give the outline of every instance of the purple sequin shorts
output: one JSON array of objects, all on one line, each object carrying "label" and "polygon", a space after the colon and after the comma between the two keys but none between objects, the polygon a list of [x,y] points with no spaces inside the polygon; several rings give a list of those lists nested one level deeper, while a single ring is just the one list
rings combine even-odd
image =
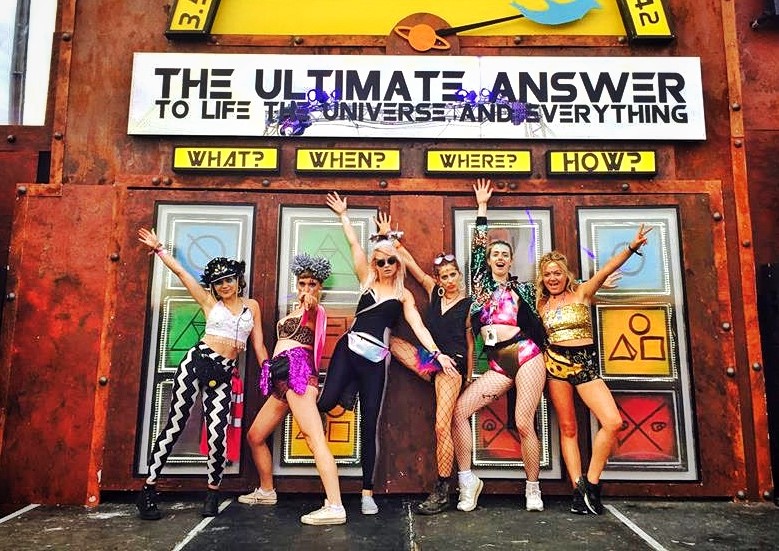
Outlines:
[{"label": "purple sequin shorts", "polygon": [[286,350],[278,354],[271,359],[263,362],[258,386],[264,395],[271,393],[280,400],[284,400],[288,390],[292,389],[296,394],[301,395],[305,393],[307,386],[318,387],[318,374],[314,365],[314,355],[313,350],[301,346]]}]

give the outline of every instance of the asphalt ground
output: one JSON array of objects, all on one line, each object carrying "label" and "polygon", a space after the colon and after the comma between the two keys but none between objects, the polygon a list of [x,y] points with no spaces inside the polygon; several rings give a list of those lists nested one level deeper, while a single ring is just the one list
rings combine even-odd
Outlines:
[{"label": "asphalt ground", "polygon": [[467,514],[453,509],[434,516],[414,515],[413,505],[425,496],[375,496],[381,512],[373,516],[361,515],[359,495],[344,495],[348,523],[338,526],[303,526],[298,517],[321,506],[321,495],[280,494],[277,506],[248,506],[237,502],[237,495],[223,494],[218,517],[204,519],[200,514],[203,496],[192,494],[164,494],[160,506],[164,518],[157,521],[142,521],[137,517],[132,494],[113,495],[94,508],[71,506],[3,506],[0,515],[0,550],[184,550],[188,551],[248,549],[299,550],[517,550],[671,550],[718,551],[779,549],[779,508],[771,502],[752,503],[713,501],[669,501],[605,499],[606,513],[600,516],[570,514],[570,499],[545,496],[545,512],[526,512],[520,497],[482,495],[477,509]]}]

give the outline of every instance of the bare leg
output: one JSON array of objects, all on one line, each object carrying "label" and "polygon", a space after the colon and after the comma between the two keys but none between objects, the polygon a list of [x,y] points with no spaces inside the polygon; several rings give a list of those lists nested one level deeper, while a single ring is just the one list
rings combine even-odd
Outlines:
[{"label": "bare leg", "polygon": [[541,445],[535,430],[535,416],[546,379],[546,371],[543,360],[543,356],[539,354],[521,365],[515,377],[517,392],[517,399],[515,411],[515,418],[521,442],[523,461],[528,481],[538,481],[540,472],[540,465]]},{"label": "bare leg", "polygon": [[577,481],[582,474],[581,457],[578,442],[578,427],[575,410],[573,391],[573,386],[566,381],[549,378],[548,383],[548,393],[556,413],[560,429],[561,451],[571,483],[575,488]]},{"label": "bare leg", "polygon": [[297,395],[293,390],[288,390],[286,395],[292,414],[301,430],[306,441],[314,456],[315,463],[324,487],[328,502],[332,505],[342,505],[336,463],[328,446],[324,432],[320,415],[317,408],[316,401],[318,389],[309,385],[303,395]]},{"label": "bare leg", "polygon": [[260,487],[264,490],[268,491],[273,489],[272,466],[272,456],[267,443],[267,439],[283,419],[290,408],[286,403],[271,395],[257,414],[247,434],[247,438],[254,463],[258,471]]},{"label": "bare leg", "polygon": [[595,437],[591,459],[586,478],[593,484],[597,484],[608,459],[612,452],[623,421],[612,395],[602,378],[576,386],[582,400],[598,419],[600,427]]},{"label": "bare leg", "polygon": [[514,383],[512,379],[493,371],[489,371],[474,380],[459,397],[455,406],[452,422],[452,433],[458,468],[461,471],[471,470],[472,440],[472,434],[470,422],[471,415],[488,404],[495,401],[505,394]]}]

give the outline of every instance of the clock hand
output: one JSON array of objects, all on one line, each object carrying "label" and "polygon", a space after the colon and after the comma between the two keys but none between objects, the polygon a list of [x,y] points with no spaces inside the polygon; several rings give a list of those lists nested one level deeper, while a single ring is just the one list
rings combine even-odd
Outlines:
[{"label": "clock hand", "polygon": [[449,27],[438,29],[435,31],[437,35],[442,37],[454,35],[463,32],[512,20],[516,19],[523,18],[525,14],[520,14],[503,17],[454,27]]}]

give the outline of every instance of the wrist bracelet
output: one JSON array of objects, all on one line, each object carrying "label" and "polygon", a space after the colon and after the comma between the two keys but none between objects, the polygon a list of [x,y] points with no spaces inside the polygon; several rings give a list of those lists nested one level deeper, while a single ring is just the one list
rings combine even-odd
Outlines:
[{"label": "wrist bracelet", "polygon": [[340,218],[342,222],[349,223],[350,223],[350,220],[345,211],[344,213],[339,214],[339,218]]},{"label": "wrist bracelet", "polygon": [[636,254],[639,256],[643,256],[643,255],[638,248],[634,249],[628,243],[627,248],[631,254]]},{"label": "wrist bracelet", "polygon": [[160,245],[159,247],[154,249],[154,253],[160,257],[163,257],[167,252],[164,247]]}]

